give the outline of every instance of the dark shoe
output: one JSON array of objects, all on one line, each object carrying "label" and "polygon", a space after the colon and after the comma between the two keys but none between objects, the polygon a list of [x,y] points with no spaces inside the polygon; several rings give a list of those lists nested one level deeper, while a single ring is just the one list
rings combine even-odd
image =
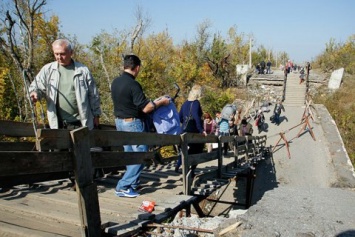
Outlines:
[{"label": "dark shoe", "polygon": [[175,171],[174,169],[175,173],[177,173],[181,174],[183,172],[181,171],[180,170],[178,167],[175,167]]},{"label": "dark shoe", "polygon": [[75,183],[73,184],[72,185],[69,189],[69,190],[74,191],[76,191],[76,184]]},{"label": "dark shoe", "polygon": [[140,185],[139,185],[135,187],[132,187],[133,191],[137,192],[138,191],[142,189],[144,187]]}]

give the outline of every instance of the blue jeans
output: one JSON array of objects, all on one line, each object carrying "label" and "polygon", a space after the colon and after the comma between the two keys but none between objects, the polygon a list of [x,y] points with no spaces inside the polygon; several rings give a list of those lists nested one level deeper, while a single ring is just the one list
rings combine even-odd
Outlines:
[{"label": "blue jeans", "polygon": [[[229,147],[228,142],[227,142],[223,144],[223,150],[224,154],[227,154],[228,153],[228,149]],[[224,136],[230,136],[230,135],[229,131],[225,132],[221,132],[220,130],[219,135]]]},{"label": "blue jeans", "polygon": [[[126,171],[122,178],[118,182],[116,188],[117,191],[122,189],[126,190],[130,188],[136,189],[140,181],[139,180],[140,175],[144,167],[144,164],[138,164],[134,165],[126,165]],[[144,120],[136,119],[132,120],[134,121],[127,122],[120,118],[116,118],[115,123],[117,131],[134,132],[145,132]],[[124,145],[124,152],[148,152],[148,146],[146,145]]]}]

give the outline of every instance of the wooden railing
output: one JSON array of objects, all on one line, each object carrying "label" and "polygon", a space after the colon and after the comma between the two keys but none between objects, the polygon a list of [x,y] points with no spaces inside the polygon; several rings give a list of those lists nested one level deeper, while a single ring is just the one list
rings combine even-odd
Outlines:
[{"label": "wooden railing", "polygon": [[[15,141],[17,152],[11,146],[0,145],[1,151],[0,181],[2,186],[44,181],[61,177],[67,178],[67,174],[74,171],[79,199],[79,207],[83,236],[101,236],[101,223],[97,189],[92,173],[94,168],[120,167],[132,164],[150,164],[154,162],[158,163],[162,160],[157,160],[154,151],[143,152],[123,152],[118,149],[112,149],[108,151],[96,152],[91,152],[91,147],[105,147],[116,148],[125,145],[141,144],[151,146],[168,146],[172,145],[181,146],[184,195],[193,195],[192,188],[206,178],[212,176],[223,179],[223,172],[239,166],[241,162],[247,163],[260,154],[261,150],[266,144],[266,136],[258,137],[218,136],[185,133],[181,135],[171,135],[148,133],[119,132],[109,128],[101,130],[89,130],[85,127],[71,131],[60,129],[38,129],[36,141],[22,147],[20,142]],[[204,152],[200,154],[188,155],[188,147],[189,143],[218,143],[218,148],[210,153]],[[192,177],[190,167],[194,165],[198,165],[214,160],[218,161],[214,171]],[[228,142],[234,144],[233,149],[234,158],[230,164],[223,164],[222,144]],[[19,137],[21,132],[9,132],[11,126],[8,122],[0,121],[0,135]],[[30,125],[25,126],[21,124],[24,136],[34,135]],[[24,148],[36,147],[29,151]],[[173,161],[179,157],[174,157],[169,160]],[[7,130],[5,126],[10,126]],[[13,142],[5,142],[8,144]]]}]

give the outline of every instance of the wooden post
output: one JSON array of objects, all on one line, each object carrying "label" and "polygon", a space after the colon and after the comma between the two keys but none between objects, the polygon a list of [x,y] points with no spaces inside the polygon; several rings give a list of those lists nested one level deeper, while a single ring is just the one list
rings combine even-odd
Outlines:
[{"label": "wooden post", "polygon": [[93,170],[91,157],[90,152],[90,140],[89,131],[87,127],[83,127],[70,132],[73,143],[74,157],[73,164],[74,162],[74,169],[76,185],[76,190],[78,195],[79,213],[81,221],[82,231],[82,236],[88,237],[95,236],[101,236],[101,224],[99,203],[96,183],[93,182],[93,177],[92,170]]},{"label": "wooden post", "polygon": [[181,135],[181,155],[182,169],[182,173],[184,189],[184,194],[186,195],[190,195],[189,179],[188,179],[187,175],[189,170],[188,161],[188,145],[186,137],[187,134],[185,133]]},{"label": "wooden post", "polygon": [[234,167],[238,167],[238,147],[237,136],[233,136],[234,140],[233,152],[234,154]]},{"label": "wooden post", "polygon": [[218,178],[221,178],[222,176],[222,170],[223,160],[222,145],[223,143],[221,141],[221,136],[219,136],[218,139],[217,157],[218,161],[218,169],[217,174]]},{"label": "wooden post", "polygon": [[302,131],[306,130],[307,128],[312,137],[315,142],[316,140],[316,139],[312,129],[309,123],[309,117],[311,115],[309,115],[307,116],[306,116],[304,120],[303,125],[301,128],[301,129],[297,135],[297,137],[299,137]]},{"label": "wooden post", "polygon": [[276,147],[279,143],[281,140],[282,139],[285,143],[285,144],[288,154],[289,160],[291,157],[289,148],[289,144],[286,137],[285,138],[285,133],[283,132],[278,133],[280,134],[280,138],[276,144],[275,145],[273,150],[272,151],[273,153]]},{"label": "wooden post", "polygon": [[302,116],[302,120],[301,118],[302,122],[306,117],[310,116],[313,121],[315,120],[314,117],[314,116],[311,110],[312,99],[311,98],[308,102],[307,99],[305,103],[306,103],[306,104],[304,112]]}]

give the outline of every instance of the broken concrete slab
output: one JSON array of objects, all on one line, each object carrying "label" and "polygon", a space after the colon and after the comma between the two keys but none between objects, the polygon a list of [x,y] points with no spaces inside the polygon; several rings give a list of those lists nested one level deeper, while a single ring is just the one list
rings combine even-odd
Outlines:
[{"label": "broken concrete slab", "polygon": [[344,68],[340,68],[332,72],[328,85],[328,88],[331,89],[339,89],[340,85],[341,85],[344,72]]}]

